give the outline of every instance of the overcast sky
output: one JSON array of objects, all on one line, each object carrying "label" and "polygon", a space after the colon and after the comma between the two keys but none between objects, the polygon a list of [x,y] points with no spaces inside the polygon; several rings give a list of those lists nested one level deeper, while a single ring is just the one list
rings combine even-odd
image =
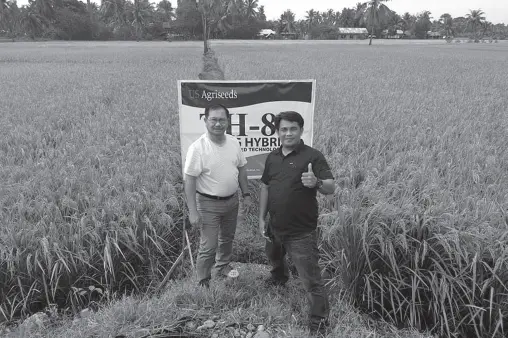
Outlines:
[{"label": "overcast sky", "polygon": [[[508,0],[428,0],[424,1],[420,0],[390,0],[387,4],[387,6],[401,15],[406,12],[416,14],[424,10],[428,10],[432,13],[432,17],[437,20],[444,13],[450,13],[453,17],[464,16],[471,9],[482,9],[486,14],[486,19],[494,23],[503,23],[508,24]],[[305,1],[301,0],[258,0],[259,5],[264,5],[266,14],[268,19],[277,19],[287,9],[291,9],[296,15],[296,19],[304,18],[306,11],[312,8],[315,10],[324,11],[331,8],[337,11],[341,10],[345,7],[354,7],[356,3],[366,1],[364,0],[309,0]],[[28,0],[18,0],[18,5],[21,6],[28,3]],[[170,0],[176,7],[177,0]],[[101,0],[91,0],[99,4]],[[86,3],[86,0],[80,0],[82,1]]]}]

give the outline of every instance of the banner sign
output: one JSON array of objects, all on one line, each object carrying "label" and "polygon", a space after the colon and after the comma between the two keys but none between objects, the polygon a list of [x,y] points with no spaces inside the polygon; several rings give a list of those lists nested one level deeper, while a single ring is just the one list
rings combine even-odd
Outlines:
[{"label": "banner sign", "polygon": [[248,161],[247,169],[248,179],[260,179],[263,172],[267,154],[281,145],[274,126],[274,116],[283,111],[295,111],[301,114],[304,119],[304,131],[301,138],[307,145],[312,146],[313,134],[313,124],[315,101],[316,80],[266,81],[222,81],[204,80],[188,81],[180,80],[178,84],[178,90],[182,171],[185,161],[187,150],[191,144],[206,132],[204,117],[204,108],[212,104],[222,104],[230,110],[230,121],[227,133],[236,137]]}]

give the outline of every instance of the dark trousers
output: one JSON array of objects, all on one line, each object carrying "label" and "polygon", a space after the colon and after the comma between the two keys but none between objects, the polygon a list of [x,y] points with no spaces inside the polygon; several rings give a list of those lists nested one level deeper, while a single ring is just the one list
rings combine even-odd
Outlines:
[{"label": "dark trousers", "polygon": [[329,309],[329,304],[328,295],[321,274],[321,270],[318,263],[319,255],[319,251],[317,245],[317,234],[315,230],[310,233],[296,237],[280,236],[269,230],[269,235],[272,241],[266,241],[265,250],[268,258],[272,267],[271,271],[271,275],[275,282],[286,283],[289,277],[289,270],[285,255],[289,254],[303,283],[310,306],[310,312],[309,316],[311,326],[316,326],[324,322],[328,323]]}]

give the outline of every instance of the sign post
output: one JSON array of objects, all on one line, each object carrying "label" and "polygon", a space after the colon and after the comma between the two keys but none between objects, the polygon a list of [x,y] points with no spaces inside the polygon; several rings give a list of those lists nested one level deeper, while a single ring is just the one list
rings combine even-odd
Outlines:
[{"label": "sign post", "polygon": [[204,115],[204,108],[212,104],[222,104],[230,110],[230,123],[227,133],[236,137],[248,161],[247,169],[248,179],[260,179],[263,172],[266,158],[269,153],[280,146],[277,134],[274,125],[274,116],[283,111],[295,111],[301,114],[304,119],[304,131],[301,139],[308,145],[312,147],[316,84],[316,80],[301,80],[281,81],[277,80],[263,81],[224,81],[206,80],[186,81],[181,79],[178,83],[178,92],[182,169],[184,165],[188,147],[204,133],[206,129],[203,119]]}]

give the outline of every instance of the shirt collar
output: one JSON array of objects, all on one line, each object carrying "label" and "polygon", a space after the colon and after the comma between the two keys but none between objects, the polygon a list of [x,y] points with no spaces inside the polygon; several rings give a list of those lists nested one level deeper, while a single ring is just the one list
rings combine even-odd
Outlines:
[{"label": "shirt collar", "polygon": [[[299,143],[292,152],[297,153],[301,152],[301,151],[304,147],[304,141],[301,139]],[[282,145],[277,149],[277,153],[282,155]]]}]

